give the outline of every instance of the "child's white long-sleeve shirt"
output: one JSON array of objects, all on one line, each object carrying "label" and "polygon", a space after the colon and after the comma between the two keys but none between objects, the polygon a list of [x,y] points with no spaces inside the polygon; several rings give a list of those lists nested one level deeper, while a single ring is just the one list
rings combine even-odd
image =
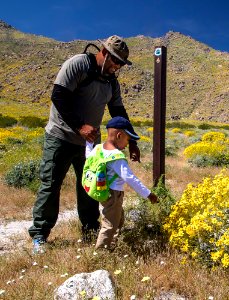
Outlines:
[{"label": "child's white long-sleeve shirt", "polygon": [[[124,190],[123,185],[126,183],[138,193],[141,197],[146,198],[149,196],[150,192],[151,191],[147,188],[145,186],[133,173],[129,166],[127,161],[124,159],[120,159],[110,162],[107,163],[107,172],[108,178],[112,178],[116,173],[119,177],[117,178],[111,183],[110,188],[114,190],[122,191]],[[86,157],[95,154],[95,147],[93,150],[93,144],[87,142],[86,145]],[[102,150],[105,158],[106,157],[107,157],[114,154],[119,152],[119,150],[117,149],[111,150],[107,150],[103,148]]]},{"label": "child's white long-sleeve shirt", "polygon": [[88,158],[88,157],[91,153],[93,149],[94,145],[94,143],[89,143],[91,142],[86,141],[86,143],[85,147],[86,145],[85,150],[85,157]]}]

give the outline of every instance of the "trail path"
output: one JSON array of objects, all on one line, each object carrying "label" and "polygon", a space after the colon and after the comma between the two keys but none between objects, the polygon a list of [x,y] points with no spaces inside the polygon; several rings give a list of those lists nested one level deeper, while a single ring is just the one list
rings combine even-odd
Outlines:
[{"label": "trail path", "polygon": [[[28,238],[28,228],[32,225],[32,221],[14,221],[7,223],[0,219],[0,255],[4,255],[3,254],[11,251],[20,246],[24,245],[26,241]],[[59,215],[57,223],[70,220],[76,218],[76,210],[70,210],[59,214]]]}]

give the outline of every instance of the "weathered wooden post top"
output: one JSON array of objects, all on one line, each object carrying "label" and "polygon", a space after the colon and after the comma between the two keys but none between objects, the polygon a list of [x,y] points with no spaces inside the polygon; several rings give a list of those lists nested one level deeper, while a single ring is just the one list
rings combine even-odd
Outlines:
[{"label": "weathered wooden post top", "polygon": [[[154,54],[154,123],[153,128],[154,126],[153,141],[153,176],[154,186],[156,186],[161,176],[165,174],[165,131],[166,109],[166,71],[167,49],[165,46],[155,47]],[[163,183],[165,179],[165,176],[163,176]]]}]

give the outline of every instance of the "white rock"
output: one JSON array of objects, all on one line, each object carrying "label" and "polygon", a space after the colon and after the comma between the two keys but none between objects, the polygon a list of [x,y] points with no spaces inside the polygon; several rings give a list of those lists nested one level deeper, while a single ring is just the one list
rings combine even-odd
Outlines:
[{"label": "white rock", "polygon": [[77,274],[71,277],[64,282],[59,288],[55,289],[54,294],[54,300],[79,300],[83,298],[80,292],[85,291],[86,293],[85,297],[90,299],[96,296],[100,297],[101,300],[115,300],[115,286],[111,276],[108,271],[104,270],[98,270],[91,273],[85,273]]},{"label": "white rock", "polygon": [[174,293],[168,292],[163,292],[158,296],[160,297],[155,297],[154,300],[186,300],[188,299],[184,297]]}]

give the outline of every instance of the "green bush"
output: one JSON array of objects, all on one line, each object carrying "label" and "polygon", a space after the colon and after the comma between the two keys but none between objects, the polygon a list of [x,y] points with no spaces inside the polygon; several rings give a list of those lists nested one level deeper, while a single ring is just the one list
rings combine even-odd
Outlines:
[{"label": "green bush", "polygon": [[0,160],[2,158],[4,154],[7,150],[6,145],[5,145],[2,143],[0,143]]},{"label": "green bush", "polygon": [[196,126],[192,124],[180,121],[167,121],[166,124],[166,128],[180,128],[182,129],[195,128]]},{"label": "green bush", "polygon": [[0,115],[0,127],[3,128],[15,125],[17,122],[18,121],[14,118],[9,116],[3,116],[1,113]]},{"label": "green bush", "polygon": [[214,159],[214,158],[201,155],[197,155],[192,159],[188,160],[188,162],[195,166],[199,167],[216,166],[219,164],[219,160],[218,159]]},{"label": "green bush", "polygon": [[166,150],[165,152],[166,156],[173,156],[177,155],[177,151],[185,146],[189,144],[189,138],[180,133],[174,133],[170,131],[167,131],[166,133],[165,146]]},{"label": "green bush", "polygon": [[34,116],[24,116],[20,117],[18,124],[19,122],[19,126],[20,125],[30,128],[42,127],[46,127],[45,126],[47,122],[47,119],[41,118]]},{"label": "green bush", "polygon": [[8,144],[17,145],[23,144],[24,142],[22,139],[14,137],[8,137],[6,140]]},{"label": "green bush", "polygon": [[159,200],[159,205],[158,203],[159,208],[158,213],[154,218],[154,222],[156,222],[157,223],[161,233],[163,223],[164,223],[166,217],[170,214],[172,205],[175,204],[176,200],[170,191],[165,185],[162,181],[163,178],[161,177],[156,187],[152,189],[152,192],[156,194]]},{"label": "green bush", "polygon": [[6,183],[10,186],[12,186],[18,188],[26,187],[30,189],[35,192],[37,190],[39,183],[39,171],[40,161],[36,160],[31,160],[27,162],[21,162],[15,165],[6,173],[5,178]]},{"label": "green bush", "polygon": [[199,129],[206,130],[211,128],[215,128],[216,127],[206,123],[204,123],[202,124],[201,124],[197,126]]},{"label": "green bush", "polygon": [[216,130],[220,129],[229,130],[229,124],[217,123],[203,123],[198,125],[197,124],[197,128],[204,130],[213,129],[218,129]]},{"label": "green bush", "polygon": [[207,132],[202,136],[201,141],[193,144],[184,149],[184,154],[190,163],[195,165],[199,167],[212,166],[229,166],[229,151],[228,147],[229,143],[229,140],[224,133],[218,132]]},{"label": "green bush", "polygon": [[133,251],[144,256],[153,254],[156,249],[161,250],[166,245],[167,241],[167,236],[163,234],[163,226],[165,219],[169,216],[171,209],[172,205],[177,201],[163,183],[161,178],[156,188],[152,188],[152,192],[158,196],[159,202],[158,204],[151,204],[149,200],[140,198],[138,199],[138,203],[132,207],[127,208],[126,218],[126,222],[127,226],[123,231],[123,240]]},{"label": "green bush", "polygon": [[177,147],[173,144],[169,143],[171,144],[166,144],[165,151],[165,155],[168,156],[176,156],[177,152]]}]

